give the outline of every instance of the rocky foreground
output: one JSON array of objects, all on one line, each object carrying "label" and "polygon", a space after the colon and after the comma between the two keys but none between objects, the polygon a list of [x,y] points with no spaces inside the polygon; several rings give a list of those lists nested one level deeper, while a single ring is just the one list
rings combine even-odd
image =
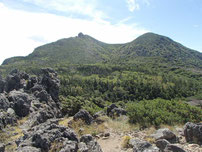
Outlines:
[{"label": "rocky foreground", "polygon": [[[82,120],[87,125],[97,125],[105,123],[105,121],[101,119],[103,116],[112,117],[115,115],[118,117],[126,114],[127,112],[113,104],[107,108],[107,113],[100,112],[92,116],[85,110],[80,110],[73,118],[73,119],[64,125],[60,125],[59,121],[63,118],[61,111],[59,99],[59,92],[60,82],[55,71],[49,68],[47,69],[42,69],[42,75],[38,77],[29,75],[23,72],[19,72],[18,70],[14,70],[4,79],[0,78],[0,138],[0,152],[8,151],[29,152],[46,152],[50,151],[59,152],[102,152],[102,139],[108,141],[110,145],[110,139],[116,141],[117,136],[122,138],[127,134],[128,138],[125,139],[125,144],[122,149],[118,149],[118,151],[149,152],[157,152],[161,151],[168,152],[174,152],[195,151],[201,152],[202,138],[202,123],[195,124],[191,123],[185,124],[184,128],[179,130],[179,134],[175,134],[170,130],[166,128],[159,129],[154,133],[150,135],[145,135],[144,131],[125,133],[116,133],[112,131],[107,133],[103,133],[98,135],[83,134],[79,136],[75,132],[72,126],[78,120]],[[144,139],[147,136],[151,138],[155,141],[150,143],[150,142]],[[117,146],[120,146],[122,141],[120,143],[116,142]],[[109,150],[113,152],[113,148]]]}]

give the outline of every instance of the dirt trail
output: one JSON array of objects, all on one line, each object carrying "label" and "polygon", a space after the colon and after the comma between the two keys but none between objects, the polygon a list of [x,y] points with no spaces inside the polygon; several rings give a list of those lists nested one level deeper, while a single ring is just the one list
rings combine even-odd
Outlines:
[{"label": "dirt trail", "polygon": [[103,151],[104,152],[132,152],[132,149],[123,149],[121,145],[122,143],[123,136],[120,135],[115,133],[110,133],[110,136],[107,138],[104,137],[97,140],[101,147]]}]

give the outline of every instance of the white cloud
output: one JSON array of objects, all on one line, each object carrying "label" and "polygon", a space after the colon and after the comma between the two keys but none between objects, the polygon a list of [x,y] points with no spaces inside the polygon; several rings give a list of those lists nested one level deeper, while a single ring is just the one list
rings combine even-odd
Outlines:
[{"label": "white cloud", "polygon": [[148,31],[143,28],[138,27],[136,24],[132,24],[128,25],[122,22],[115,24],[111,24],[111,23],[101,19],[98,20],[95,18],[91,20],[77,19],[69,17],[59,16],[51,14],[45,13],[34,13],[23,11],[11,9],[7,7],[0,3],[0,18],[1,22],[0,27],[0,52],[1,50],[0,63],[6,58],[16,56],[23,56],[27,55],[33,51],[33,49],[48,42],[52,42],[62,38],[68,38],[66,37],[76,36],[80,32],[90,35],[98,40],[103,41],[109,43],[123,43],[131,41],[140,35]]},{"label": "white cloud", "polygon": [[135,10],[139,10],[140,8],[140,4],[144,5],[142,4],[149,6],[150,4],[150,0],[126,0],[127,5],[128,9],[130,12],[134,12]]},{"label": "white cloud", "polygon": [[137,0],[126,0],[129,11],[133,12],[135,10],[139,10],[140,8],[140,6],[137,2]]},{"label": "white cloud", "polygon": [[36,5],[45,9],[52,10],[54,10],[69,13],[79,14],[86,15],[90,17],[98,19],[99,18],[105,18],[107,17],[106,14],[96,8],[97,6],[97,1],[95,0],[23,0],[24,2],[28,2]]}]

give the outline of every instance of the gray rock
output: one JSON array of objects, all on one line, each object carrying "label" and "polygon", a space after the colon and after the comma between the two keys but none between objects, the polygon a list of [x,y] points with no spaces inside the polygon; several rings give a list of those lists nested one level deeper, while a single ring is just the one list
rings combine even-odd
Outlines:
[{"label": "gray rock", "polygon": [[32,93],[36,92],[37,91],[39,92],[45,89],[44,88],[42,85],[36,84],[30,89]]},{"label": "gray rock", "polygon": [[78,146],[76,142],[70,141],[66,141],[62,144],[66,146],[59,151],[60,152],[77,152],[78,150]]},{"label": "gray rock", "polygon": [[35,147],[30,146],[27,146],[23,147],[19,147],[17,150],[17,152],[41,152],[41,150]]},{"label": "gray rock", "polygon": [[9,109],[10,104],[8,100],[5,95],[6,94],[1,93],[0,96],[0,109],[5,110],[3,111],[7,111],[8,107]]},{"label": "gray rock", "polygon": [[164,129],[158,129],[155,134],[150,135],[155,138],[157,140],[161,139],[165,139],[171,143],[176,143],[177,141],[177,136],[171,131],[167,128],[162,128]]},{"label": "gray rock", "polygon": [[31,100],[28,94],[20,91],[14,91],[16,90],[12,91],[9,94],[9,98],[8,96],[9,101],[13,103],[12,109],[13,108],[17,116],[18,115],[20,117],[24,117],[28,115],[29,113],[29,112],[31,105]]},{"label": "gray rock", "polygon": [[8,124],[11,125],[15,125],[17,123],[17,119],[15,115],[10,115],[9,113],[5,112],[0,112],[0,129],[1,129],[5,128]]},{"label": "gray rock", "polygon": [[23,88],[23,84],[21,83],[21,79],[19,73],[14,73],[10,72],[12,73],[6,77],[5,89],[8,93],[9,92],[15,89],[16,90],[20,90],[18,89]]},{"label": "gray rock", "polygon": [[187,122],[184,127],[184,135],[187,142],[194,143],[201,145],[202,145],[202,123],[195,124],[190,122]]},{"label": "gray rock", "polygon": [[44,151],[48,151],[49,150],[51,145],[51,141],[49,140],[50,136],[51,135],[46,134],[48,135],[39,134],[41,133],[37,133],[33,135],[32,138],[32,143],[34,144],[31,144],[35,147],[42,149]]},{"label": "gray rock", "polygon": [[88,111],[84,110],[80,110],[79,112],[74,115],[73,120],[76,120],[74,121],[81,119],[82,120],[87,124],[91,124],[93,122],[93,118],[89,113]]},{"label": "gray rock", "polygon": [[37,77],[32,76],[34,77],[30,77],[27,83],[26,89],[29,90],[33,87],[34,87],[34,86],[38,81]]},{"label": "gray rock", "polygon": [[85,143],[87,147],[89,152],[102,152],[102,150],[100,146],[97,142],[98,141],[94,140],[94,138],[90,135],[84,135],[80,138],[80,142]]},{"label": "gray rock", "polygon": [[0,76],[0,93],[3,93],[4,91],[5,84],[5,80],[3,80]]},{"label": "gray rock", "polygon": [[86,144],[84,142],[80,142],[78,145],[79,151],[82,152],[88,152],[88,148]]},{"label": "gray rock", "polygon": [[176,145],[172,144],[168,144],[164,150],[164,152],[186,152],[186,151]]},{"label": "gray rock", "polygon": [[7,111],[8,114],[11,115],[15,115],[15,111],[11,108],[8,108]]},{"label": "gray rock", "polygon": [[0,152],[4,152],[5,150],[5,145],[2,143],[0,143]]},{"label": "gray rock", "polygon": [[126,115],[127,113],[124,109],[120,108],[114,108],[113,110],[112,108],[111,115],[113,116],[120,117],[122,115]]},{"label": "gray rock", "polygon": [[115,104],[111,104],[111,105],[107,107],[107,115],[109,116],[111,112],[114,108],[118,108]]},{"label": "gray rock", "polygon": [[156,146],[162,151],[165,149],[168,144],[171,144],[166,140],[164,139],[160,139],[156,141]]},{"label": "gray rock", "polygon": [[42,151],[47,152],[50,150],[52,144],[56,141],[60,141],[60,139],[64,139],[62,140],[65,141],[62,146],[63,149],[64,147],[66,151],[68,148],[71,149],[70,147],[76,147],[74,146],[75,144],[77,148],[78,139],[76,135],[73,130],[58,125],[58,120],[54,119],[53,119],[46,121],[46,122],[34,127],[26,133],[24,133],[24,136],[19,139],[16,144],[20,147],[29,146],[38,148]]},{"label": "gray rock", "polygon": [[127,113],[124,109],[120,108],[119,108],[114,104],[110,104],[112,105],[108,106],[107,111],[107,115],[110,117],[120,117],[122,115],[126,115]]},{"label": "gray rock", "polygon": [[42,101],[49,102],[47,101],[51,100],[51,98],[49,94],[44,90],[41,91],[36,93],[35,96],[40,100],[38,101]]},{"label": "gray rock", "polygon": [[149,142],[143,141],[139,139],[130,139],[129,143],[130,147],[134,148],[133,149],[133,152],[159,152],[159,149],[157,147],[153,147]]},{"label": "gray rock", "polygon": [[59,102],[59,91],[60,81],[57,77],[57,72],[50,68],[46,68],[48,69],[42,69],[42,71],[44,74],[43,78],[42,79],[41,83],[45,88],[48,93],[49,93],[53,100],[57,102],[58,100]]}]

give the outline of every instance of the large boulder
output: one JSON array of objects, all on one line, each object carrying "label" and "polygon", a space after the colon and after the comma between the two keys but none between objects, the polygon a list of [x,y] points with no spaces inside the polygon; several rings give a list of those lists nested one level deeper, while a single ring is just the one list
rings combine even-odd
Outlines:
[{"label": "large boulder", "polygon": [[177,136],[171,131],[167,128],[162,128],[164,129],[158,129],[155,134],[150,135],[157,140],[161,139],[165,139],[171,143],[176,143],[177,141]]},{"label": "large boulder", "polygon": [[29,95],[28,94],[21,91],[18,91],[14,90],[10,92],[8,96],[8,98],[12,105],[12,107],[14,110],[17,116],[18,115],[20,117],[24,117],[28,115],[30,111],[31,104],[31,100]]},{"label": "large boulder", "polygon": [[184,127],[184,135],[187,142],[194,143],[201,145],[202,145],[202,123],[195,124],[190,122],[187,122]]},{"label": "large boulder", "polygon": [[80,110],[79,112],[74,115],[73,120],[76,120],[74,121],[81,119],[82,120],[87,124],[91,124],[93,122],[93,118],[89,113],[88,111],[84,110]]},{"label": "large boulder", "polygon": [[6,111],[7,111],[8,107],[9,109],[10,104],[8,100],[5,95],[6,94],[0,93],[0,109]]}]

